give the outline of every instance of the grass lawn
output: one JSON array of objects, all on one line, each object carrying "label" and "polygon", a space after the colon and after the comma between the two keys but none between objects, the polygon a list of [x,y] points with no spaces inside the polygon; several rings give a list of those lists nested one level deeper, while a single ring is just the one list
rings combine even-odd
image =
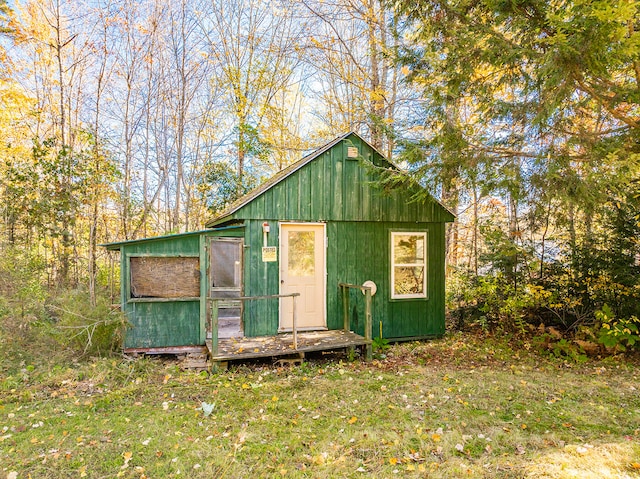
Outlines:
[{"label": "grass lawn", "polygon": [[213,375],[180,370],[174,362],[151,359],[129,361],[118,358],[86,360],[61,366],[5,360],[0,375],[0,478],[169,478],[345,477],[362,478],[423,477],[574,478],[640,478],[640,372],[637,361],[617,359],[593,360],[577,365],[540,356],[519,345],[514,351],[503,341],[456,334],[437,341],[398,344],[387,351],[387,357],[370,363],[335,359],[313,360],[298,367],[277,368],[269,364],[247,364]]}]

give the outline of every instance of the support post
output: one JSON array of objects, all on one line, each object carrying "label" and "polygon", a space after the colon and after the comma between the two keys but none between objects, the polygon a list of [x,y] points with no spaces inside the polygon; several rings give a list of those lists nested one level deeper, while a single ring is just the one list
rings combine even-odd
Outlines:
[{"label": "support post", "polygon": [[210,293],[210,283],[208,279],[209,270],[207,249],[207,239],[202,233],[199,237],[199,254],[200,276],[199,313],[200,319],[199,324],[200,328],[200,344],[204,345],[206,343],[207,315],[209,306],[208,297]]},{"label": "support post", "polygon": [[298,350],[297,335],[297,328],[296,319],[297,321],[296,312],[296,295],[292,296],[292,322],[293,338],[293,342],[294,350]]},{"label": "support post", "polygon": [[211,305],[211,325],[212,341],[212,345],[211,352],[212,356],[216,356],[218,353],[218,299],[213,298]]},{"label": "support post", "polygon": [[366,361],[372,361],[372,297],[370,288],[367,288],[364,290],[365,294],[365,338],[368,342],[366,346],[365,357]]}]

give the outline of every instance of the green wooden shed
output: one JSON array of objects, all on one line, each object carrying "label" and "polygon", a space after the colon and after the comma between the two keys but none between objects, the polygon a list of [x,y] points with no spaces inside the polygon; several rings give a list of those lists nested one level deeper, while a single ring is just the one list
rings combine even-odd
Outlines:
[{"label": "green wooden shed", "polygon": [[234,351],[222,348],[226,356],[260,354],[270,339],[293,334],[294,344],[287,343],[282,352],[301,349],[294,336],[308,332],[311,343],[322,344],[321,331],[349,333],[370,343],[369,334],[397,340],[442,336],[445,326],[445,224],[454,220],[454,215],[409,179],[392,188],[381,181],[398,169],[353,131],[340,137],[294,163],[239,200],[207,223],[204,231],[109,244],[106,248],[121,251],[121,304],[131,324],[125,340],[125,349],[161,351],[208,344],[215,357],[223,341],[233,337]]}]

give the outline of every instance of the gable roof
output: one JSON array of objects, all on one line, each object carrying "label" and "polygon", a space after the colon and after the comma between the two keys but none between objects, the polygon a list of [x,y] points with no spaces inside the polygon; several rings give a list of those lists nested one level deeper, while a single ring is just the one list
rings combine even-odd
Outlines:
[{"label": "gable roof", "polygon": [[[376,148],[371,145],[358,134],[354,132],[349,132],[338,137],[285,168],[256,188],[252,190],[235,201],[224,210],[206,223],[208,228],[223,224],[233,219],[233,215],[241,209],[267,192],[322,155],[350,137],[354,136],[361,142],[366,145],[374,151],[382,162],[385,168],[395,170],[400,172],[401,170],[382,155]],[[449,215],[453,218],[456,216],[438,201],[432,197],[432,200]]]},{"label": "gable roof", "polygon": [[281,170],[262,184],[239,198],[216,216],[206,222],[205,226],[210,227],[220,223],[227,217],[231,215],[250,202],[310,162],[352,134],[360,136],[353,132],[349,132],[333,140],[305,156],[301,159],[295,162]]}]

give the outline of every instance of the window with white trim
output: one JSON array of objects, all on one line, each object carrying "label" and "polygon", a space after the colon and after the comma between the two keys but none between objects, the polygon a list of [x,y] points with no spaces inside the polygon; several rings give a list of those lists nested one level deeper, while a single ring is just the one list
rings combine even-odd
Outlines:
[{"label": "window with white trim", "polygon": [[426,279],[427,265],[426,261],[427,243],[427,232],[391,232],[391,299],[420,298],[426,298]]}]

